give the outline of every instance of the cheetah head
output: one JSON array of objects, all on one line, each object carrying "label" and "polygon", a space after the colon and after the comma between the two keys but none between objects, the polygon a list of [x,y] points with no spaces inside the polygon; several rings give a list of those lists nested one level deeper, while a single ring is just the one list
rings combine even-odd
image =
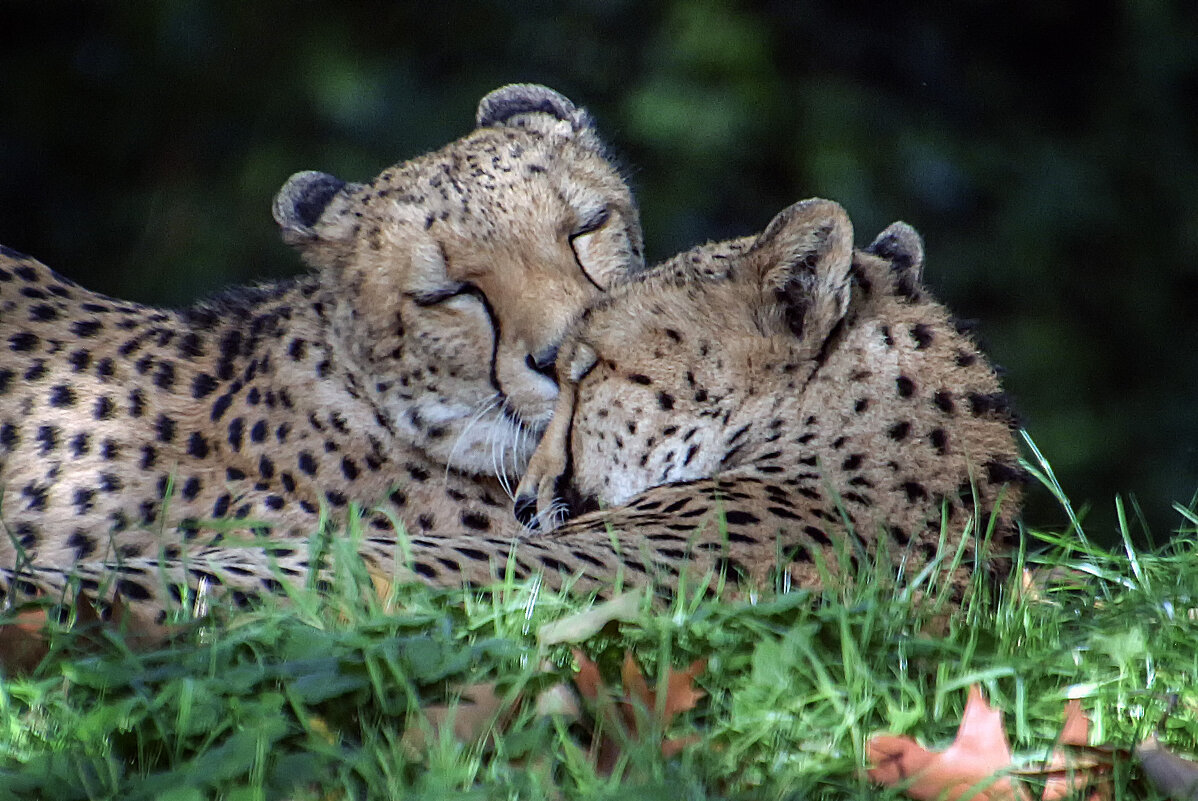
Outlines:
[{"label": "cheetah head", "polygon": [[588,114],[554,91],[535,85],[511,85],[492,92],[479,103],[476,130],[440,150],[390,168],[367,184],[351,184],[320,172],[298,173],[287,182],[275,201],[274,214],[284,236],[318,272],[336,307],[327,310],[336,354],[350,373],[369,379],[355,390],[371,395],[392,426],[439,461],[469,473],[495,473],[497,457],[519,471],[550,416],[557,393],[554,360],[563,333],[585,304],[621,276],[642,267],[642,236],[631,192],[607,157]]},{"label": "cheetah head", "polygon": [[517,516],[530,526],[550,530],[565,516],[626,503],[648,488],[716,476],[749,476],[781,485],[809,482],[821,490],[828,485],[908,524],[923,526],[941,500],[976,482],[986,503],[1013,474],[1016,455],[1011,419],[1000,402],[996,374],[919,283],[924,251],[919,236],[905,223],[891,225],[864,251],[854,251],[852,223],[839,204],[811,199],[782,211],[759,236],[703,246],[677,256],[594,302],[565,341],[558,361],[563,387],[555,415],[517,492]]}]

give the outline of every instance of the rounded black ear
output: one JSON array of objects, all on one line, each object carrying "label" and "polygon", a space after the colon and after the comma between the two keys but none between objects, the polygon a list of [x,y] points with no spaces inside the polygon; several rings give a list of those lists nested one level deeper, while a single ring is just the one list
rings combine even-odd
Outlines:
[{"label": "rounded black ear", "polygon": [[751,249],[763,290],[781,304],[787,325],[796,337],[807,335],[819,338],[826,336],[847,311],[850,295],[850,273],[852,257],[853,227],[845,210],[834,201],[812,199],[796,203],[779,213],[759,236]]},{"label": "rounded black ear", "polygon": [[887,261],[895,278],[897,288],[905,295],[914,296],[920,284],[924,257],[924,248],[921,236],[913,227],[903,222],[895,222],[882,231],[865,250],[870,253]]},{"label": "rounded black ear", "polygon": [[476,116],[477,127],[520,126],[528,125],[528,115],[544,114],[562,122],[567,122],[575,130],[591,126],[591,120],[585,109],[579,109],[566,97],[546,86],[535,84],[509,84],[491,92],[481,99]]},{"label": "rounded black ear", "polygon": [[334,176],[316,171],[305,171],[292,175],[277,194],[272,208],[273,216],[288,241],[316,238],[315,227],[328,204],[347,184]]}]

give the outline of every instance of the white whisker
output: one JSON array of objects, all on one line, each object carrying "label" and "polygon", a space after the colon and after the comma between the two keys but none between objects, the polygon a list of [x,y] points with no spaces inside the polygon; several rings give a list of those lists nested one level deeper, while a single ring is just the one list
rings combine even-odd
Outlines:
[{"label": "white whisker", "polygon": [[454,455],[464,443],[470,430],[485,416],[496,409],[501,403],[501,396],[497,393],[481,401],[477,409],[468,420],[457,436],[448,456],[445,473],[445,480],[448,481],[449,472],[454,461]]}]

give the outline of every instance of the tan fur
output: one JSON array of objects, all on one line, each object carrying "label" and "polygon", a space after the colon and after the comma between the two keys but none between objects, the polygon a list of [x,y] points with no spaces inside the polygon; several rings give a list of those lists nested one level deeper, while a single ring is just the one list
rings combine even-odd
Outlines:
[{"label": "tan fur", "polygon": [[263,521],[278,554],[303,552],[323,517],[344,521],[349,503],[383,506],[366,524],[394,541],[393,518],[418,535],[514,529],[502,480],[520,474],[556,398],[551,361],[564,330],[588,301],[625,273],[641,268],[641,235],[631,193],[607,159],[586,113],[545,87],[518,85],[497,90],[480,102],[477,130],[440,150],[398,165],[366,184],[347,184],[322,173],[297,173],[280,192],[273,211],[284,235],[316,270],[298,280],[244,290],[182,312],[156,309],[96,295],[15,251],[0,251],[0,510],[0,588],[62,594],[71,574],[82,574],[89,593],[116,576],[116,592],[135,603],[153,594],[120,572],[137,560],[178,560],[225,539],[202,521],[227,517],[241,530]]},{"label": "tan fur", "polygon": [[[595,300],[566,339],[557,365],[563,386],[552,423],[530,464],[519,498],[537,504],[542,531],[517,536],[514,529],[396,532],[370,527],[355,547],[371,571],[443,585],[488,584],[503,577],[542,574],[549,584],[607,592],[617,583],[675,585],[686,575],[694,582],[721,575],[759,585],[773,578],[816,585],[818,556],[845,543],[854,556],[875,551],[882,540],[913,569],[938,553],[942,531],[952,548],[966,531],[993,526],[999,544],[1010,544],[1021,493],[1012,428],[993,369],[920,284],[922,245],[912,228],[895,223],[862,252],[851,250],[852,228],[842,208],[826,201],[807,201],[783,212],[761,236],[695,248]],[[304,578],[312,567],[309,550],[294,541],[240,549],[217,541],[192,542],[183,555],[135,555],[123,560],[93,558],[62,566],[93,592],[115,579],[115,592],[146,620],[192,598],[197,586],[232,589],[235,599],[277,589],[276,577]],[[574,500],[573,518],[560,524],[563,498]]]},{"label": "tan fur", "polygon": [[[886,539],[887,550],[918,566],[937,553],[944,533],[954,547],[969,524],[974,535],[986,534],[992,512],[999,548],[1011,544],[1022,479],[1010,416],[993,369],[919,284],[923,253],[917,233],[903,224],[892,225],[865,251],[851,251],[852,227],[842,208],[828,201],[807,201],[783,212],[759,238],[693,250],[594,303],[558,359],[563,386],[555,416],[522,482],[518,501],[536,499],[543,536],[538,542],[575,556],[557,559],[586,577],[585,586],[600,586],[614,571],[589,564],[588,555],[637,577],[634,562],[667,579],[678,574],[682,560],[662,553],[686,552],[692,573],[731,563],[760,583],[782,558],[792,578],[808,586],[819,582],[813,550],[829,549],[848,532],[865,553]],[[608,543],[586,543],[586,532],[607,528],[625,555],[613,564]],[[605,507],[552,530],[563,510],[562,494],[578,508]]]}]

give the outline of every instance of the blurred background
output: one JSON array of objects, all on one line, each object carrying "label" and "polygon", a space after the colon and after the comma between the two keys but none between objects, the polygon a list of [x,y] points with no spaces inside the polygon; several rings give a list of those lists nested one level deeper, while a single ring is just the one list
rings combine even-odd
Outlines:
[{"label": "blurred background", "polygon": [[[317,168],[356,181],[467,132],[479,97],[507,81],[545,82],[592,110],[639,197],[651,260],[696,243],[756,231],[789,202],[814,195],[838,200],[849,210],[862,244],[892,220],[905,219],[924,234],[928,255],[926,280],[959,316],[979,319],[981,340],[1000,365],[1027,426],[1077,507],[1089,506],[1087,533],[1107,541],[1115,531],[1114,496],[1135,497],[1159,542],[1181,521],[1170,505],[1191,503],[1198,478],[1198,3],[1034,0],[875,3],[858,0],[665,0],[316,3],[230,0],[174,0],[124,4],[6,0],[0,7],[0,240],[96,290],[146,302],[181,306],[226,284],[288,275],[301,264],[277,239],[269,211],[272,196],[292,171]],[[1063,525],[1061,510],[1042,493],[1027,512],[1034,525]]]}]

